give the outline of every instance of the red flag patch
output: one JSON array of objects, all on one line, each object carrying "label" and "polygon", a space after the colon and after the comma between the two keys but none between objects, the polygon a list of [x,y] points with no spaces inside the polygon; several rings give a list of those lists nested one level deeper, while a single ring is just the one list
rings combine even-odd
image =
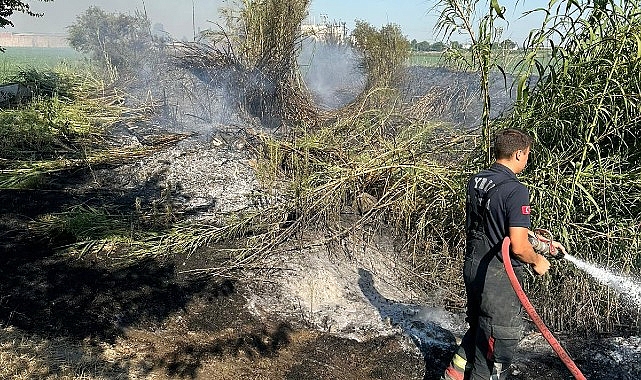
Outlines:
[{"label": "red flag patch", "polygon": [[527,205],[529,206],[522,206],[521,210],[523,215],[530,215],[531,213],[531,206]]}]

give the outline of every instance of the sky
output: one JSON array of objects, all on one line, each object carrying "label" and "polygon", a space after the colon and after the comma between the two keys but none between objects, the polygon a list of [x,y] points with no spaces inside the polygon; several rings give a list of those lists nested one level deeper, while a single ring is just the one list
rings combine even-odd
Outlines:
[{"label": "sky", "polygon": [[[219,8],[232,5],[234,0],[57,0],[45,3],[34,0],[28,0],[34,12],[45,12],[42,18],[33,18],[17,13],[10,18],[16,27],[8,27],[4,30],[16,33],[64,33],[67,26],[73,24],[77,16],[91,6],[97,6],[108,12],[134,14],[136,10],[146,10],[151,22],[163,24],[165,30],[177,39],[190,38],[194,31],[215,27],[219,20]],[[353,29],[356,20],[366,21],[374,26],[382,26],[391,23],[398,24],[408,39],[434,41],[438,39],[434,31],[434,25],[438,17],[438,11],[434,9],[435,0],[312,0],[309,12],[309,21],[320,22],[324,17],[329,21],[341,21],[346,22],[348,29]],[[504,25],[503,37],[520,43],[526,38],[529,31],[540,23],[540,17],[536,16],[521,17],[524,10],[544,6],[548,0],[498,0],[506,9],[506,16],[510,23]],[[452,37],[462,41],[464,37]]]}]

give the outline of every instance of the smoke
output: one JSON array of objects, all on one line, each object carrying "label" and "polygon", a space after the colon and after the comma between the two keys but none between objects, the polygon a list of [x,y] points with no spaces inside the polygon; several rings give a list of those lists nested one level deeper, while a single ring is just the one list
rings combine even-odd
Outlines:
[{"label": "smoke", "polygon": [[[481,123],[483,111],[483,102],[479,86],[479,73],[458,71],[442,67],[409,66],[406,73],[402,91],[406,101],[410,103],[428,100],[430,107],[425,107],[423,114],[415,116],[424,118],[442,121],[469,128],[477,127]],[[516,98],[516,92],[512,85],[514,77],[508,74],[505,78],[500,73],[492,73],[489,79],[490,83],[489,94],[491,101],[491,107],[490,118],[494,119],[510,112]]]},{"label": "smoke", "polygon": [[177,49],[176,43],[161,41],[144,53],[145,57],[142,64],[134,63],[130,69],[134,74],[121,79],[121,85],[126,89],[128,105],[134,108],[150,104],[158,111],[153,114],[152,124],[156,129],[172,133],[190,133],[202,141],[208,141],[221,133],[236,132],[246,127],[259,125],[259,121],[253,119],[241,111],[233,94],[233,73],[231,69],[216,68],[213,76],[211,72],[185,67],[177,57],[181,54]]},{"label": "smoke", "polygon": [[298,60],[303,78],[317,105],[325,109],[337,109],[350,103],[365,89],[366,77],[358,68],[360,58],[355,50],[346,44],[326,43],[309,39],[304,42]]}]

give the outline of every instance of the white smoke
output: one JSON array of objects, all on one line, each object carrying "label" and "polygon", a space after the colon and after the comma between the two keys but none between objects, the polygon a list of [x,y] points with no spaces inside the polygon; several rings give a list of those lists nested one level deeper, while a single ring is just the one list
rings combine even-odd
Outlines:
[{"label": "white smoke", "polygon": [[365,88],[366,77],[358,68],[360,58],[355,50],[350,46],[346,44],[327,43],[319,42],[309,39],[304,42],[299,56],[298,61],[304,81],[311,92],[317,105],[326,109],[337,109],[353,101]]}]

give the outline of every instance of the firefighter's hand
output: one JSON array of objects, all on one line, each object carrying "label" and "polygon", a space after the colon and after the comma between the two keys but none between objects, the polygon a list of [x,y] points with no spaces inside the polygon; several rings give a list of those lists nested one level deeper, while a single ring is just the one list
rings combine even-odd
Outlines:
[{"label": "firefighter's hand", "polygon": [[546,258],[542,255],[538,254],[536,262],[532,264],[532,267],[535,273],[542,276],[543,275],[548,271],[550,267],[550,263],[547,258]]},{"label": "firefighter's hand", "polygon": [[554,241],[553,240],[552,245],[556,250],[561,252],[561,257],[565,256],[567,254],[567,250],[566,249],[560,242]]}]

